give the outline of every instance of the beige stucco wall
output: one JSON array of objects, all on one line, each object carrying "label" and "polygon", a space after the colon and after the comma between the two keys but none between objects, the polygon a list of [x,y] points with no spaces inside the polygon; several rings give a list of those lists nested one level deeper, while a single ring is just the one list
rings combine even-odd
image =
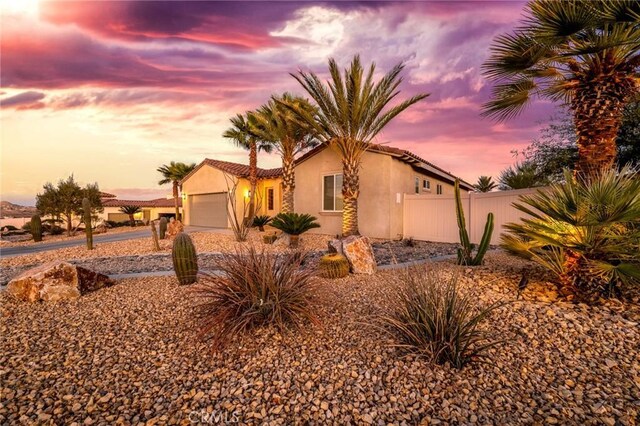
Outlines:
[{"label": "beige stucco wall", "polygon": [[[229,175],[225,179],[225,174],[220,170],[216,168],[205,164],[184,182],[182,186],[185,225],[190,225],[189,220],[189,213],[190,201],[189,196],[200,194],[205,194],[227,192],[233,184],[233,180],[237,179],[238,183],[236,191],[236,197],[237,215],[239,220],[245,212],[245,207],[248,209],[250,184],[248,180],[244,178],[236,178]],[[273,215],[277,214],[280,210],[281,203],[280,184],[281,179],[267,179],[258,181],[257,191],[260,208],[259,213]],[[274,187],[274,211],[266,211],[266,205],[265,192],[268,187]],[[227,226],[231,227],[229,220]]]},{"label": "beige stucco wall", "polygon": [[[422,179],[430,180],[432,194],[436,194],[436,184],[442,184],[444,194],[453,192],[453,186],[415,171],[411,166],[388,155],[368,152],[363,155],[360,173],[360,194],[358,202],[358,224],[361,234],[377,238],[402,238],[403,194],[415,194],[415,177],[420,177],[420,193],[428,193],[422,191]],[[295,208],[296,212],[312,214],[317,217],[321,227],[310,232],[334,235],[341,234],[342,212],[322,212],[322,180],[325,175],[342,172],[340,157],[334,150],[327,148],[297,166],[295,170],[296,175]]]},{"label": "beige stucco wall", "polygon": [[[144,220],[153,220],[158,219],[160,213],[175,213],[175,207],[166,207],[158,208],[144,207],[142,208]],[[109,213],[122,214],[119,207],[104,207],[104,212],[99,214],[100,220],[108,220]]]}]

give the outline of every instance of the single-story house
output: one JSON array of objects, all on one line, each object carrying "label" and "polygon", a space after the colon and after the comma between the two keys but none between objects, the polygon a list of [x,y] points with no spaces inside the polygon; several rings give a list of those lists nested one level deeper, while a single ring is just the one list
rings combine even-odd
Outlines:
[{"label": "single-story house", "polygon": [[[456,176],[408,151],[384,145],[371,144],[363,155],[360,171],[360,192],[358,204],[359,229],[362,235],[379,238],[402,238],[403,220],[403,194],[451,194]],[[295,163],[295,178],[294,203],[296,212],[310,214],[318,218],[321,227],[311,232],[335,235],[341,233],[342,199],[342,167],[339,154],[324,143],[298,158]],[[227,212],[229,177],[238,183],[236,198],[239,214],[243,213],[242,207],[248,203],[249,195],[248,166],[205,158],[182,182],[185,224],[195,226],[229,227]],[[282,170],[278,169],[258,169],[259,182],[257,190],[259,214],[275,215],[279,212],[282,200],[281,176]],[[472,191],[474,186],[460,179],[461,190]]]},{"label": "single-story house", "polygon": [[[151,220],[155,220],[164,217],[170,218],[175,216],[175,202],[173,198],[161,198],[150,200],[122,200],[117,198],[111,194],[101,194],[101,199],[104,209],[103,213],[100,214],[100,219],[118,222],[128,222],[130,217],[126,214],[121,212],[120,208],[126,206],[136,206],[141,208],[141,212],[134,215],[134,220],[141,220],[146,223]],[[179,200],[179,206],[181,212],[182,200]]]}]

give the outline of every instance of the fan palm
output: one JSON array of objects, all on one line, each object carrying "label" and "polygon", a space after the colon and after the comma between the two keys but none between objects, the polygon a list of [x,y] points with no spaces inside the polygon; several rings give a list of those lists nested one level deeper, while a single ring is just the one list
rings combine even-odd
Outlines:
[{"label": "fan palm", "polygon": [[483,193],[492,191],[493,189],[497,187],[497,184],[493,181],[491,176],[480,176],[477,182],[474,186],[475,190]]},{"label": "fan palm", "polygon": [[314,72],[300,72],[292,75],[302,86],[317,104],[319,108],[312,113],[295,109],[300,119],[312,126],[318,138],[335,148],[341,157],[343,169],[343,184],[342,189],[343,199],[342,232],[344,236],[358,234],[358,220],[359,172],[362,156],[371,140],[395,117],[410,106],[425,98],[429,94],[418,94],[388,109],[388,105],[399,93],[398,88],[402,81],[400,74],[405,67],[401,62],[374,84],[375,63],[371,63],[366,76],[359,57],[356,55],[342,76],[337,64],[333,58],[329,60],[330,81],[325,85]]},{"label": "fan palm", "polygon": [[286,93],[279,97],[275,97],[252,114],[256,125],[252,129],[259,138],[270,142],[280,154],[282,159],[283,199],[281,212],[289,213],[294,211],[294,196],[295,182],[294,163],[295,155],[302,151],[314,146],[316,142],[313,136],[311,128],[303,122],[299,121],[291,109],[310,115],[315,114],[315,108],[304,98]]},{"label": "fan palm", "polygon": [[238,146],[249,151],[249,180],[251,189],[250,195],[248,219],[252,220],[256,213],[256,201],[257,173],[257,157],[258,151],[271,152],[272,146],[270,143],[259,138],[252,130],[255,126],[255,116],[251,113],[247,112],[246,117],[239,114],[230,119],[232,126],[223,133],[223,137],[230,139]]},{"label": "fan palm", "polygon": [[173,194],[175,209],[175,214],[176,220],[180,220],[179,205],[179,199],[180,181],[186,177],[196,166],[196,163],[186,164],[184,163],[171,161],[169,165],[163,165],[156,170],[162,174],[163,179],[159,181],[159,185],[163,185],[171,183],[173,186]]},{"label": "fan palm", "polygon": [[609,1],[601,0],[533,0],[527,5],[523,24],[511,34],[505,34],[495,38],[491,56],[484,65],[485,75],[497,83],[493,90],[493,99],[483,106],[485,114],[503,120],[517,115],[534,96],[565,101],[571,108],[577,135],[579,156],[576,166],[576,174],[586,175],[612,166],[616,155],[616,139],[625,105],[639,88],[640,46],[640,2],[636,0]]},{"label": "fan palm", "polygon": [[512,190],[530,188],[543,186],[547,183],[545,178],[541,177],[534,163],[525,161],[509,167],[502,171],[499,177],[499,188],[502,190]]},{"label": "fan palm", "polygon": [[129,218],[130,224],[133,227],[135,227],[135,222],[134,215],[141,212],[142,210],[139,206],[127,205],[120,207],[120,212],[127,214]]},{"label": "fan palm", "polygon": [[535,194],[521,197],[514,207],[530,216],[521,223],[512,223],[505,226],[511,233],[503,235],[502,246],[510,251],[532,259],[557,274],[561,286],[566,292],[588,300],[595,296],[615,293],[625,284],[640,284],[640,175],[627,167],[618,172],[612,169],[590,176],[590,180],[579,178],[572,178],[570,172],[565,172],[565,182],[551,185],[548,190],[539,191]]}]

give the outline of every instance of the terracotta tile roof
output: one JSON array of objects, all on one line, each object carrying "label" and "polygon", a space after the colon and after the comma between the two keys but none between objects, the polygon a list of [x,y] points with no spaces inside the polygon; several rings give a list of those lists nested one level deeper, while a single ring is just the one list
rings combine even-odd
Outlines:
[{"label": "terracotta tile roof", "polygon": [[[248,165],[206,158],[190,173],[181,181],[181,184],[191,177],[195,172],[205,165],[208,165],[216,168],[224,172],[237,177],[248,178],[250,169]],[[276,178],[282,176],[282,168],[264,169],[258,167],[257,172],[258,179]]]},{"label": "terracotta tile roof", "polygon": [[[149,207],[174,207],[174,199],[158,198],[159,199],[147,200],[130,200],[108,199],[103,201],[103,207],[121,207],[126,206]],[[182,206],[182,201],[183,200],[179,199],[179,206]]]},{"label": "terracotta tile roof", "polygon": [[[414,168],[426,174],[452,184],[457,177],[432,163],[409,151],[387,145],[373,144],[369,144],[368,151],[389,155],[394,157],[410,165]],[[328,147],[328,143],[323,143],[303,155],[296,160],[296,164],[304,161]],[[460,187],[465,190],[474,190],[473,185],[459,178],[460,182]]]},{"label": "terracotta tile roof", "polygon": [[116,195],[100,191],[99,194],[101,199],[116,198]]}]

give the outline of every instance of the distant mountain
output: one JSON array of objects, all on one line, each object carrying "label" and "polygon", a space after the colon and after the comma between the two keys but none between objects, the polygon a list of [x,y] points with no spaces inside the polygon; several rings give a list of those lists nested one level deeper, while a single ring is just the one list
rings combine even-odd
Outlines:
[{"label": "distant mountain", "polygon": [[37,213],[36,208],[31,206],[23,206],[19,205],[6,201],[0,201],[0,218],[7,218],[14,217],[18,218],[23,217],[29,217]]}]

